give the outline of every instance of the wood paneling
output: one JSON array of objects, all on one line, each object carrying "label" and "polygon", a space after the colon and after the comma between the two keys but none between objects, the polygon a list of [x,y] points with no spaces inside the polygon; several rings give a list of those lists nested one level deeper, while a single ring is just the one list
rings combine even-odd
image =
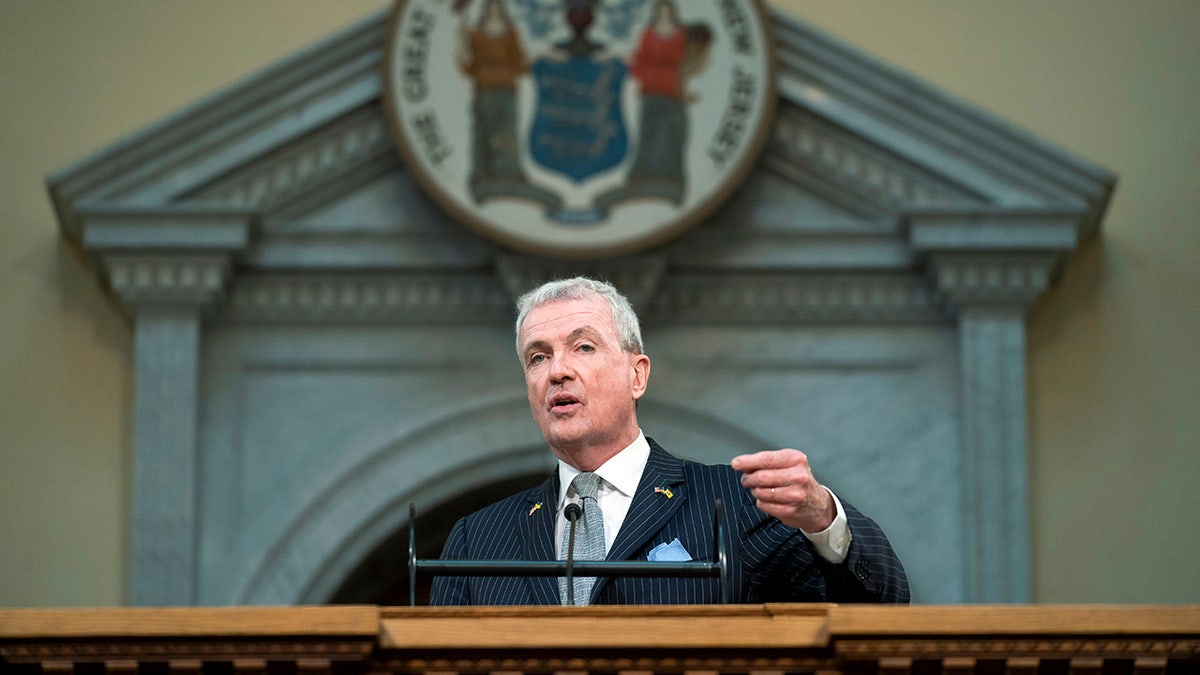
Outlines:
[{"label": "wood paneling", "polygon": [[0,671],[28,675],[54,673],[156,675],[293,675],[473,674],[744,675],[918,673],[1200,673],[1200,606],[932,606],[898,607],[772,604],[745,606],[656,607],[381,608],[370,606],[289,607],[285,608],[43,609],[0,611]]}]

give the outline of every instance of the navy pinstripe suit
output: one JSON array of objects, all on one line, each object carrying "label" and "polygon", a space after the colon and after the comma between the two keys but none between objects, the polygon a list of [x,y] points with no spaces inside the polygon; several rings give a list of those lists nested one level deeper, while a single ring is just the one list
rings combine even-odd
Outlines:
[{"label": "navy pinstripe suit", "polygon": [[[743,603],[813,601],[828,602],[909,602],[909,591],[905,572],[883,532],[874,522],[843,501],[853,539],[845,562],[832,564],[820,557],[802,533],[759,511],[750,492],[740,485],[738,474],[728,465],[705,465],[676,458],[649,438],[651,452],[626,518],[609,551],[607,560],[646,560],[651,548],[678,538],[694,560],[713,560],[712,506],[718,497],[726,504],[730,574],[733,601]],[[555,560],[559,544],[553,540],[559,490],[557,469],[545,483],[500,501],[457,521],[441,553],[443,559]],[[561,604],[556,577],[437,577],[433,583],[431,605],[484,605]],[[598,578],[592,590],[591,604],[691,604],[720,602],[717,579],[639,578]],[[673,497],[654,491],[654,487],[669,488]],[[531,510],[537,501],[549,507]]]}]

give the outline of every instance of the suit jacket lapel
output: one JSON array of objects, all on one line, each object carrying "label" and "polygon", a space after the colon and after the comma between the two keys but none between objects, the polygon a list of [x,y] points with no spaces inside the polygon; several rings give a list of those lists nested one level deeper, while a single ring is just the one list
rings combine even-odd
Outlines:
[{"label": "suit jacket lapel", "polygon": [[[526,493],[526,511],[515,515],[520,524],[519,531],[523,540],[524,559],[534,561],[553,560],[557,558],[553,539],[556,521],[558,493],[558,472],[556,469],[547,481]],[[551,605],[561,604],[556,577],[526,577],[529,587],[529,591],[536,604]]]},{"label": "suit jacket lapel", "polygon": [[[671,455],[649,438],[651,452],[625,519],[607,556],[606,560],[626,560],[636,553],[678,510],[688,498],[683,473],[683,461]],[[609,581],[610,577],[599,577],[593,587],[592,598]],[[668,497],[663,492],[655,492],[655,488],[670,489],[672,496]]]}]

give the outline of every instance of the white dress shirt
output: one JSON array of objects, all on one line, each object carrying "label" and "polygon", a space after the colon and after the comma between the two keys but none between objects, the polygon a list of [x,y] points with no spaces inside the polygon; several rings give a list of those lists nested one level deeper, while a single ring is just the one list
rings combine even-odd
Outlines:
[{"label": "white dress shirt", "polygon": [[[598,490],[597,501],[603,514],[606,551],[610,549],[631,505],[633,497],[650,454],[650,446],[640,431],[638,437],[628,446],[607,461],[594,472],[602,479]],[[558,464],[560,483],[555,539],[559,543],[558,550],[562,550],[561,543],[567,527],[564,511],[566,504],[580,502],[579,497],[571,487],[571,482],[581,471],[559,459]]]},{"label": "white dress shirt", "polygon": [[[640,430],[638,438],[594,471],[601,479],[597,500],[603,514],[606,550],[610,550],[630,507],[635,492],[650,454],[650,447]],[[833,498],[836,508],[836,516],[830,526],[821,532],[812,533],[800,530],[822,557],[831,563],[839,563],[845,560],[852,539],[846,515],[841,502],[832,491],[825,488]],[[555,533],[556,549],[561,555],[562,547],[561,542],[567,531],[567,524],[564,513],[565,505],[579,502],[579,497],[571,487],[571,482],[581,471],[559,459],[558,465],[560,484]]]}]

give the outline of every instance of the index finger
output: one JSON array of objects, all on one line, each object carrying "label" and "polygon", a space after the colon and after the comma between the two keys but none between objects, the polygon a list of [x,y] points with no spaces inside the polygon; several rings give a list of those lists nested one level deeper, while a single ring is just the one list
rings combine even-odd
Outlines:
[{"label": "index finger", "polygon": [[737,456],[731,460],[731,465],[735,470],[743,472],[780,468],[789,464],[788,456],[792,453],[799,452],[790,448],[781,450],[765,451]]}]

